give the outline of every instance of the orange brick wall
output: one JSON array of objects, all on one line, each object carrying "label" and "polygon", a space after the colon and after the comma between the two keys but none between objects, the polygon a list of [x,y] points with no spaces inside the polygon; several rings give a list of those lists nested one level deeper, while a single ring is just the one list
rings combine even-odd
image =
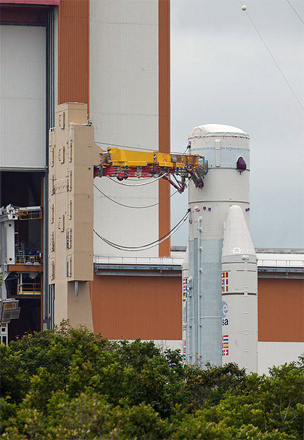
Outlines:
[{"label": "orange brick wall", "polygon": [[134,339],[138,338],[150,340],[180,340],[182,336],[182,294],[181,277],[144,277],[122,276],[99,276],[95,275],[94,280],[91,284],[91,298],[93,318],[94,332],[111,339]]},{"label": "orange brick wall", "polygon": [[304,341],[304,279],[282,279],[260,278],[258,285],[258,341],[296,342],[300,342]]}]

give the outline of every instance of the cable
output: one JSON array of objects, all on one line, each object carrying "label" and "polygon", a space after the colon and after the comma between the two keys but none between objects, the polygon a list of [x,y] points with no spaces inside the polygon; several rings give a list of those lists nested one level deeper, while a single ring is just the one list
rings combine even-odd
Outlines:
[{"label": "cable", "polygon": [[[188,210],[182,219],[166,234],[162,237],[155,241],[141,246],[136,247],[130,246],[132,247],[121,245],[116,244],[108,240],[103,237],[99,236],[101,238],[107,243],[112,245],[123,250],[130,250],[135,249],[133,250],[143,249],[151,246],[152,245],[157,244],[163,241],[169,237],[172,233],[176,231],[180,225],[184,222],[189,214],[190,210]],[[97,232],[96,233],[98,236]]]},{"label": "cable", "polygon": [[155,182],[159,180],[168,174],[169,173],[165,173],[156,178],[152,178],[151,180],[137,184],[126,184],[121,182],[114,179],[109,176],[107,176],[110,180],[120,185],[128,187],[138,187],[150,184]]},{"label": "cable", "polygon": [[302,23],[304,24],[304,21],[303,20],[296,10],[292,5],[289,0],[287,0],[288,3],[291,7]]},{"label": "cable", "polygon": [[123,247],[119,245],[117,245],[107,240],[102,237],[94,230],[94,233],[100,238],[107,244],[119,250],[124,251],[128,251],[132,252],[134,251],[138,252],[141,251],[148,250],[160,244],[164,241],[166,240],[174,234],[179,228],[182,224],[183,223],[179,223],[176,228],[171,231],[171,233],[162,239],[152,244],[141,247],[135,248],[131,248]]},{"label": "cable", "polygon": [[177,190],[170,195],[170,196],[163,200],[153,204],[144,206],[136,206],[126,205],[119,202],[115,200],[108,196],[104,193],[95,185],[93,186],[105,197],[114,203],[124,207],[136,209],[143,209],[153,207],[158,205],[170,199],[174,195],[178,192]]},{"label": "cable", "polygon": [[[253,21],[247,10],[245,11],[248,17],[256,31],[261,40],[275,64],[292,93],[302,109],[304,112],[304,107],[294,91],[291,86],[274,57],[271,52],[263,38],[254,22]],[[239,0],[239,2],[242,6],[242,4],[241,0]]]},{"label": "cable", "polygon": [[167,239],[177,231],[186,220],[189,215],[190,211],[191,210],[187,210],[187,211],[183,218],[166,234],[162,237],[155,241],[142,246],[134,247],[130,247],[116,244],[106,239],[99,234],[93,229],[94,233],[103,241],[109,245],[117,249],[124,251],[141,251],[150,249],[161,243]]}]

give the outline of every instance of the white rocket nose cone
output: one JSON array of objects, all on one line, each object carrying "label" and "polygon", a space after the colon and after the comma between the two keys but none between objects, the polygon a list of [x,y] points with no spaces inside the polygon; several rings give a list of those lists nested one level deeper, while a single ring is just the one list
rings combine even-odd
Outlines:
[{"label": "white rocket nose cone", "polygon": [[242,209],[237,205],[234,205],[229,208],[224,236],[224,239],[222,253],[222,257],[234,255],[238,254],[255,255],[255,251],[250,235],[245,218],[244,217]]}]

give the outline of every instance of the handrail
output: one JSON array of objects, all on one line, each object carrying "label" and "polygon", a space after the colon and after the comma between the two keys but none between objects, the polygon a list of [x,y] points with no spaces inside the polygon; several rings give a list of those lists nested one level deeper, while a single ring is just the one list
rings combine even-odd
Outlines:
[{"label": "handrail", "polygon": [[24,265],[28,263],[34,264],[32,263],[37,263],[41,264],[42,262],[42,257],[38,255],[30,255],[26,254],[28,255],[16,255],[15,260],[15,264],[18,265]]},{"label": "handrail", "polygon": [[25,283],[19,284],[18,282],[17,291],[17,295],[28,294],[41,294],[41,284],[39,283]]},{"label": "handrail", "polygon": [[304,268],[304,260],[284,259],[285,260],[277,259],[272,259],[266,258],[264,259],[258,258],[258,267],[270,267],[291,268]]}]

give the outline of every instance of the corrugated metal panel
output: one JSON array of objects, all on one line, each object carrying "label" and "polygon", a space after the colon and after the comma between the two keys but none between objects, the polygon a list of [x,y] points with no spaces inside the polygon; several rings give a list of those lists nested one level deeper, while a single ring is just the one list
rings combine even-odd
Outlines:
[{"label": "corrugated metal panel", "polygon": [[59,43],[58,84],[58,104],[69,102],[89,102],[89,0],[61,0],[59,8]]},{"label": "corrugated metal panel", "polygon": [[31,26],[20,26],[2,25],[0,29],[1,37],[1,134],[0,165],[2,169],[44,169],[46,165],[45,149],[46,137],[46,33],[45,27]]},{"label": "corrugated metal panel", "polygon": [[304,279],[259,279],[258,286],[258,341],[297,342],[304,342]]},{"label": "corrugated metal panel", "polygon": [[[170,190],[171,188],[169,182],[160,179],[159,184],[159,201],[167,200],[164,202],[159,204],[159,237],[161,238],[170,231],[171,227],[170,199]],[[159,257],[170,256],[170,250],[171,242],[169,238],[163,242],[159,244]]]},{"label": "corrugated metal panel", "polygon": [[[159,137],[158,120],[158,0],[122,0],[112,1],[98,0],[90,2],[90,116],[95,127],[95,142],[104,142],[103,148],[111,144],[144,150],[158,150],[158,141]],[[142,186],[145,180],[130,179],[119,186],[116,179],[95,179],[94,210],[94,229],[102,236],[115,243],[127,246],[139,246],[156,241],[159,236],[159,209],[158,204],[159,196],[158,181],[153,178],[151,184]],[[108,245],[95,236],[94,241],[94,255],[110,255],[133,256],[135,252],[121,251]],[[150,249],[139,252],[139,256],[158,256],[158,245]],[[108,197],[124,205],[139,207],[152,206],[146,209],[134,209],[121,206],[107,198]]]},{"label": "corrugated metal panel", "polygon": [[148,281],[142,277],[125,277],[95,276],[91,288],[91,298],[94,328],[94,332],[99,333],[103,336],[113,339],[134,339],[139,338],[149,340],[179,340],[183,337],[181,333],[182,327],[181,319],[182,313],[181,290],[181,278],[171,278],[149,277]]},{"label": "corrugated metal panel", "polygon": [[297,362],[299,356],[303,353],[304,349],[304,344],[301,342],[258,342],[258,374],[260,375],[264,374],[269,375],[269,368],[273,368],[273,365],[278,366],[285,364],[283,363]]},{"label": "corrugated metal panel", "polygon": [[170,152],[170,0],[159,0],[158,5],[159,9],[158,13],[159,25],[159,40],[158,44],[159,54],[159,151],[164,152]]},{"label": "corrugated metal panel", "polygon": [[[170,0],[159,0],[158,4],[159,10],[159,91],[159,152],[170,152]],[[159,205],[159,237],[164,236],[170,229],[170,199]],[[167,199],[170,195],[170,186],[167,181],[159,181],[159,201]],[[159,256],[170,256],[170,238],[159,245]]]}]

